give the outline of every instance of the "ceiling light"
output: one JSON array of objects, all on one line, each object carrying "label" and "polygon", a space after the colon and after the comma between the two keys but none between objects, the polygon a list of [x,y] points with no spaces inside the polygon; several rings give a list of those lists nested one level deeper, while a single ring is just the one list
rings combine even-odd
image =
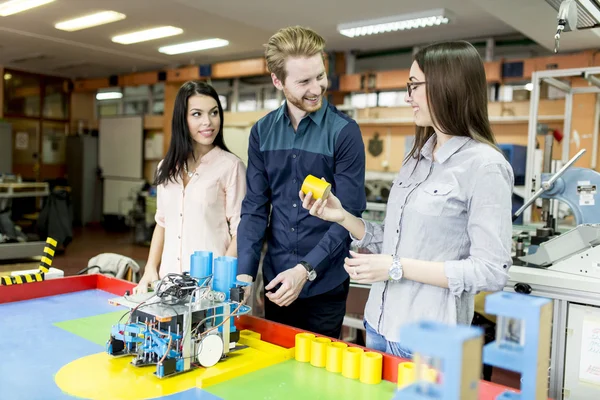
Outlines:
[{"label": "ceiling light", "polygon": [[121,20],[127,18],[124,14],[113,11],[104,11],[92,14],[73,19],[60,22],[55,25],[55,28],[61,30],[71,32],[101,25]]},{"label": "ceiling light", "polygon": [[11,15],[28,10],[33,8],[47,4],[56,0],[11,0],[0,4],[0,16],[7,16]]},{"label": "ceiling light", "polygon": [[96,99],[99,100],[111,100],[120,99],[124,96],[121,92],[101,92],[96,94]]},{"label": "ceiling light", "polygon": [[430,10],[432,11],[407,14],[379,19],[368,20],[338,25],[337,30],[343,35],[349,37],[353,37],[371,35],[411,29],[437,26],[447,24],[451,21],[447,11],[443,9]]},{"label": "ceiling light", "polygon": [[227,40],[215,38],[213,39],[209,39],[192,42],[184,43],[173,45],[161,47],[159,48],[159,52],[170,55],[185,53],[204,50],[226,46],[230,43]]},{"label": "ceiling light", "polygon": [[147,41],[153,40],[161,38],[168,37],[181,34],[183,30],[179,28],[171,26],[164,26],[160,27],[154,28],[116,36],[112,38],[112,42],[123,44],[130,44]]}]

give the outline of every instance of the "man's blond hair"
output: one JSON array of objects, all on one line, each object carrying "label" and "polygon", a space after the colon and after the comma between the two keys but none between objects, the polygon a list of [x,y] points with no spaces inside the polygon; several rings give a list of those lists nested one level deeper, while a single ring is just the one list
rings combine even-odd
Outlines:
[{"label": "man's blond hair", "polygon": [[270,38],[267,44],[264,45],[265,49],[265,56],[268,70],[276,76],[281,82],[285,82],[287,73],[285,67],[285,62],[288,57],[311,57],[317,54],[324,55],[325,41],[322,37],[311,29],[299,26],[294,26],[281,29]]}]

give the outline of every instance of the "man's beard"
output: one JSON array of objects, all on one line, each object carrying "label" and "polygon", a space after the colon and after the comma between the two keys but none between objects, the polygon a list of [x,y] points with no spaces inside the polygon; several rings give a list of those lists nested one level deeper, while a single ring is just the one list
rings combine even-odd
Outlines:
[{"label": "man's beard", "polygon": [[284,87],[283,91],[287,101],[292,104],[299,109],[303,111],[308,113],[318,111],[322,107],[323,103],[323,98],[325,94],[325,88],[322,88],[322,92],[319,97],[320,97],[319,102],[313,106],[308,104],[304,101],[304,96],[301,98],[293,97]]}]

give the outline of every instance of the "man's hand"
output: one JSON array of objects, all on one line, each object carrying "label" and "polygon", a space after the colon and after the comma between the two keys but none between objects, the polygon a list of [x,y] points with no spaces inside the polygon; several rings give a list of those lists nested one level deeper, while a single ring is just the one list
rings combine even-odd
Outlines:
[{"label": "man's hand", "polygon": [[250,275],[244,274],[239,274],[236,279],[241,282],[246,282],[250,284],[246,286],[243,286],[244,294],[243,304],[247,303],[251,295],[252,291],[252,285],[253,279]]},{"label": "man's hand", "polygon": [[[307,274],[306,269],[301,265],[299,264],[294,267],[278,274],[265,288],[265,295],[274,303],[281,307],[287,306],[297,299],[303,287],[307,280]],[[281,282],[281,287],[274,293],[268,291],[276,287]]]}]

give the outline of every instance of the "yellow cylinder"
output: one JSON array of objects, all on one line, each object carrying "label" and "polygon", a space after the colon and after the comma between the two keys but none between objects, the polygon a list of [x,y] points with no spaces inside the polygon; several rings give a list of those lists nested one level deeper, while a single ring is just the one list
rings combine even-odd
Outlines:
[{"label": "yellow cylinder", "polygon": [[342,370],[343,354],[344,350],[348,347],[346,343],[338,342],[332,342],[327,348],[327,353],[326,370],[330,372],[336,373],[340,373]]},{"label": "yellow cylinder", "polygon": [[300,333],[295,335],[295,359],[300,362],[309,362],[311,359],[311,345],[312,341],[315,337],[315,335],[310,333]]},{"label": "yellow cylinder", "polygon": [[311,358],[310,362],[313,366],[318,367],[325,367],[326,363],[327,347],[331,343],[331,339],[323,337],[318,337],[312,340],[311,349]]},{"label": "yellow cylinder", "polygon": [[360,376],[360,371],[361,357],[364,352],[363,349],[355,347],[349,347],[344,350],[343,354],[342,365],[342,375],[347,378],[354,379],[358,379]]},{"label": "yellow cylinder", "polygon": [[308,175],[305,179],[302,185],[301,190],[305,195],[312,191],[312,197],[316,200],[321,199],[326,199],[330,192],[331,188],[331,184],[312,175]]},{"label": "yellow cylinder", "polygon": [[382,363],[383,359],[382,354],[375,352],[364,352],[361,359],[360,380],[362,383],[369,384],[377,384],[381,382],[382,378]]},{"label": "yellow cylinder", "polygon": [[415,364],[412,362],[403,362],[398,364],[398,388],[402,388],[411,385],[415,380]]}]

